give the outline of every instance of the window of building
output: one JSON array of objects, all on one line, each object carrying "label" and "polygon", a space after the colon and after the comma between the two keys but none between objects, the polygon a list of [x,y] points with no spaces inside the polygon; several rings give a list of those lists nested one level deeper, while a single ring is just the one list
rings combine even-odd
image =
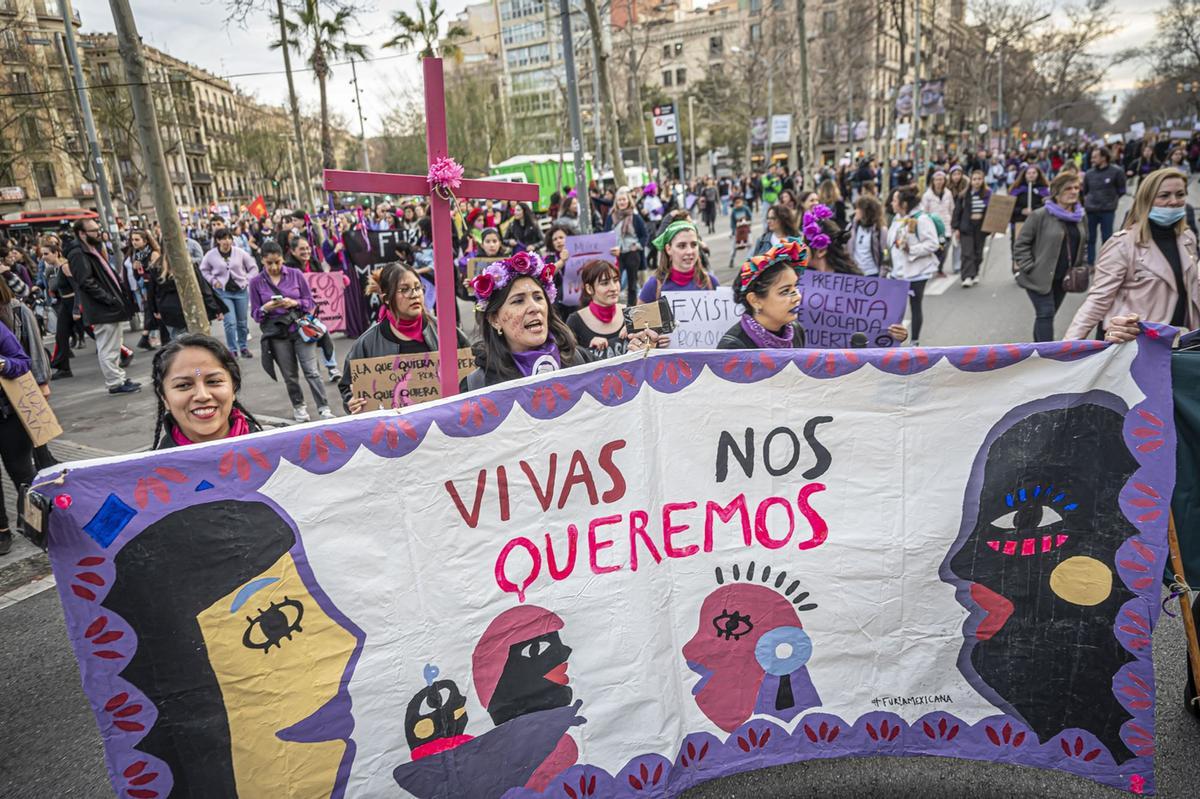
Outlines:
[{"label": "window of building", "polygon": [[32,91],[32,85],[30,81],[28,73],[24,72],[16,71],[12,73],[12,83],[14,92],[21,93],[27,93]]},{"label": "window of building", "polygon": [[712,64],[708,67],[709,75],[715,78],[719,78],[723,76],[723,64],[718,63]]},{"label": "window of building", "polygon": [[822,32],[827,34],[836,32],[837,26],[837,12],[831,10],[823,12],[822,19]]},{"label": "window of building", "polygon": [[98,72],[101,80],[109,80],[111,77],[111,70],[109,64],[106,62],[101,62],[98,66]]},{"label": "window of building", "polygon": [[678,56],[682,55],[684,48],[683,42],[675,42],[674,45],[674,55]]},{"label": "window of building", "polygon": [[682,86],[686,84],[686,68],[679,68],[675,70],[675,81],[677,86]]},{"label": "window of building", "polygon": [[21,120],[22,132],[24,140],[30,148],[38,148],[41,144],[41,132],[38,120],[33,114],[27,114]]},{"label": "window of building", "polygon": [[506,51],[507,62],[509,67],[522,67],[530,65],[549,62],[550,58],[549,46],[544,44],[527,47],[517,48]]},{"label": "window of building", "polygon": [[500,6],[502,20],[507,20],[543,14],[543,5],[541,0],[504,0]]},{"label": "window of building", "polygon": [[33,164],[33,174],[35,183],[39,193],[43,198],[57,196],[57,192],[53,165],[49,163],[38,162]]},{"label": "window of building", "polygon": [[672,56],[672,50],[670,44],[665,44],[662,48],[662,57],[665,59],[670,59]]},{"label": "window of building", "polygon": [[723,40],[721,36],[711,36],[709,42],[709,55],[719,55],[723,53]]},{"label": "window of building", "polygon": [[509,46],[545,38],[545,26],[543,21],[533,21],[505,27],[502,34],[505,45]]},{"label": "window of building", "polygon": [[762,10],[762,0],[750,0],[750,14],[755,15],[760,14]]},{"label": "window of building", "polygon": [[750,26],[750,42],[759,42],[762,38],[762,27],[760,23],[755,23]]},{"label": "window of building", "polygon": [[[15,31],[8,29],[0,31],[0,48],[7,50],[18,50],[18,42]],[[1,0],[0,2],[0,9],[4,8]]]},{"label": "window of building", "polygon": [[662,73],[662,82],[663,86],[668,87],[673,85],[673,75],[672,71],[668,70],[664,70]]}]

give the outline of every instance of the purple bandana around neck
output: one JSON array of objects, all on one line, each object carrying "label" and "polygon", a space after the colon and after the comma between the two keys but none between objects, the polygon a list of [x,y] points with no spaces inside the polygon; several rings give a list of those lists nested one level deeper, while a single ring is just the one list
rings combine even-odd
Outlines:
[{"label": "purple bandana around neck", "polygon": [[530,376],[555,371],[561,367],[561,357],[556,343],[552,337],[548,337],[547,342],[543,347],[523,352],[510,352],[511,356],[515,364],[524,376]]},{"label": "purple bandana around neck", "polygon": [[1077,223],[1082,220],[1084,212],[1082,205],[1077,203],[1074,211],[1069,211],[1065,209],[1052,200],[1047,200],[1044,205],[1048,213],[1056,218],[1066,222]]},{"label": "purple bandana around neck", "polygon": [[792,324],[785,325],[783,336],[771,332],[753,318],[751,314],[746,313],[741,316],[740,323],[743,330],[759,348],[768,349],[788,349],[793,347],[795,329]]}]

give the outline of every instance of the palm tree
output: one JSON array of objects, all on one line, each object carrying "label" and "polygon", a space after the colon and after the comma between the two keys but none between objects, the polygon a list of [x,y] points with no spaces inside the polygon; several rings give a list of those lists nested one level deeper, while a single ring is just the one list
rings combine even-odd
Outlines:
[{"label": "palm tree", "polygon": [[[327,94],[327,80],[332,71],[330,62],[349,57],[365,59],[369,53],[366,46],[348,41],[348,27],[354,13],[351,8],[339,5],[335,7],[333,17],[327,20],[321,18],[321,0],[298,0],[292,8],[292,17],[283,17],[282,26],[287,32],[287,46],[305,58],[318,82],[320,102],[322,163],[325,169],[336,168],[330,127]],[[271,42],[270,49],[280,49],[283,45],[281,41]],[[273,14],[275,23],[281,21]]]},{"label": "palm tree", "polygon": [[430,0],[427,7],[421,0],[417,0],[417,14],[416,19],[403,10],[393,14],[393,25],[401,31],[382,46],[386,48],[395,48],[404,51],[411,50],[420,40],[422,47],[418,54],[420,58],[440,57],[461,60],[462,52],[459,42],[470,34],[465,27],[456,23],[450,25],[444,38],[440,36],[441,22],[445,12],[438,4],[438,0]]}]

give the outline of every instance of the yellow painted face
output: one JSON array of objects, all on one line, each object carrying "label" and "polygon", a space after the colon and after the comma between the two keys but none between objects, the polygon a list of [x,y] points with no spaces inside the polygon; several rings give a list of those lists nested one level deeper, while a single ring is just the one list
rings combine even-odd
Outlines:
[{"label": "yellow painted face", "polygon": [[231,737],[232,763],[240,794],[246,796],[329,797],[346,747],[342,740],[309,743],[281,741],[275,734],[305,719],[335,697],[357,640],[322,611],[299,575],[292,554],[285,554],[267,570],[200,613],[198,620],[212,666],[225,702]]}]

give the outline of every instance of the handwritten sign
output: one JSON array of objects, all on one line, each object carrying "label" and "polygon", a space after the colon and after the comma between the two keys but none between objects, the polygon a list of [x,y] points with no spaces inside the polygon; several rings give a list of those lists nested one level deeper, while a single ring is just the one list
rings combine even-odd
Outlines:
[{"label": "handwritten sign", "polygon": [[62,430],[52,409],[43,395],[32,374],[27,372],[16,379],[0,378],[0,385],[20,419],[35,447],[42,446],[60,435]]},{"label": "handwritten sign", "polygon": [[479,272],[483,270],[488,264],[499,261],[504,260],[503,258],[495,257],[475,257],[467,260],[466,265],[466,279],[471,282]]},{"label": "handwritten sign", "polygon": [[304,274],[316,305],[316,314],[323,321],[330,332],[346,330],[345,307],[345,290],[350,282],[349,278],[344,272],[312,272]]},{"label": "handwritten sign", "polygon": [[[438,373],[439,353],[420,353],[351,360],[350,364],[353,398],[368,398],[368,410],[401,408],[440,398],[440,386]],[[458,354],[459,381],[475,370],[475,358],[470,348],[460,348]]]},{"label": "handwritten sign", "polygon": [[735,301],[731,287],[720,287],[710,291],[678,292],[666,292],[661,296],[668,300],[675,320],[676,328],[671,337],[671,347],[679,349],[716,349],[721,338],[738,320],[743,311],[742,306]]},{"label": "handwritten sign", "polygon": [[892,347],[896,341],[887,333],[889,325],[901,323],[907,306],[908,281],[807,270],[801,276],[798,287],[802,294],[800,321],[806,332],[806,347],[822,349],[843,349],[851,347],[850,339],[855,332],[866,334],[868,347]]},{"label": "handwritten sign", "polygon": [[565,241],[565,247],[570,255],[563,271],[563,295],[561,301],[565,306],[576,306],[582,304],[582,289],[581,270],[589,261],[600,260],[615,264],[617,260],[610,250],[617,246],[618,238],[617,230],[609,232],[577,236],[568,236]]}]

